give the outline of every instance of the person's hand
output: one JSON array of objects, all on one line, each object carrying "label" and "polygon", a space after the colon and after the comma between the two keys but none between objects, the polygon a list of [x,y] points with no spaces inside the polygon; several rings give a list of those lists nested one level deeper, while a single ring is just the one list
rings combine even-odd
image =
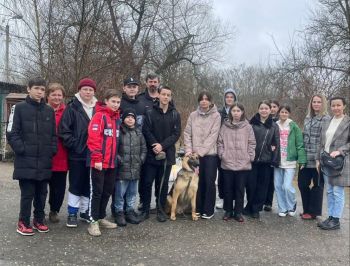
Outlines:
[{"label": "person's hand", "polygon": [[162,151],[162,145],[158,143],[155,143],[152,145],[153,149],[152,149],[155,154],[157,154]]},{"label": "person's hand", "polygon": [[272,153],[273,152],[274,152],[276,148],[276,146],[271,146]]},{"label": "person's hand", "polygon": [[316,160],[316,169],[319,174],[320,174],[320,161],[318,160]]},{"label": "person's hand", "polygon": [[187,157],[191,155],[193,153],[191,152],[186,152],[185,155],[185,157]]},{"label": "person's hand", "polygon": [[335,157],[340,155],[340,152],[338,151],[334,151],[330,153],[330,155],[332,158],[336,158]]},{"label": "person's hand", "polygon": [[94,166],[94,168],[100,171],[102,171],[102,162],[96,162]]},{"label": "person's hand", "polygon": [[300,170],[304,169],[305,167],[306,166],[302,165],[300,166]]}]

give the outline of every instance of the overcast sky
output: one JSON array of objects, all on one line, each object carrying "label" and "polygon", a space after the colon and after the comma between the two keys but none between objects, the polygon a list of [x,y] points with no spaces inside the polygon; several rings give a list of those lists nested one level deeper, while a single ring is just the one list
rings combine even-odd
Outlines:
[{"label": "overcast sky", "polygon": [[235,37],[229,44],[227,48],[228,54],[226,63],[239,64],[244,63],[248,65],[257,64],[263,64],[272,56],[277,54],[271,35],[273,36],[279,48],[283,50],[287,47],[293,37],[295,30],[300,30],[308,21],[308,17],[310,14],[310,10],[317,0],[213,0],[214,13],[224,21],[228,22],[235,27],[236,33]]}]

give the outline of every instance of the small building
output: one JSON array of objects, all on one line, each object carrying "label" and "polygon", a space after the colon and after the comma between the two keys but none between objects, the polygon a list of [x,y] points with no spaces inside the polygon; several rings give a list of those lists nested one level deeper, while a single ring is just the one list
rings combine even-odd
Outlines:
[{"label": "small building", "polygon": [[6,156],[7,149],[6,136],[6,130],[8,122],[10,111],[12,106],[17,103],[24,100],[26,96],[26,87],[21,85],[10,83],[0,81],[0,123],[1,121],[0,128],[0,160],[4,160]]}]

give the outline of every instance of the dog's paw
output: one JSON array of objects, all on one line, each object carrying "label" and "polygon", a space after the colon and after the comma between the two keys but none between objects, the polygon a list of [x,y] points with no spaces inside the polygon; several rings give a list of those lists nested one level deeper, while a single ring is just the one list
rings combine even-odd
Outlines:
[{"label": "dog's paw", "polygon": [[197,221],[198,220],[198,216],[196,215],[192,215],[192,219],[193,221]]},{"label": "dog's paw", "polygon": [[170,220],[175,221],[176,220],[176,216],[175,215],[171,215],[170,218]]}]

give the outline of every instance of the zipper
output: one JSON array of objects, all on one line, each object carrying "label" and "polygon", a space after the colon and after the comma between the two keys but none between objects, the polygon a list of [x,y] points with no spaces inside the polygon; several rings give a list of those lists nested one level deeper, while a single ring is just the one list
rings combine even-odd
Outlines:
[{"label": "zipper", "polygon": [[259,161],[264,147],[266,142],[266,139],[270,129],[268,129],[265,135],[262,146],[260,152],[259,156],[257,160],[258,161]]}]

